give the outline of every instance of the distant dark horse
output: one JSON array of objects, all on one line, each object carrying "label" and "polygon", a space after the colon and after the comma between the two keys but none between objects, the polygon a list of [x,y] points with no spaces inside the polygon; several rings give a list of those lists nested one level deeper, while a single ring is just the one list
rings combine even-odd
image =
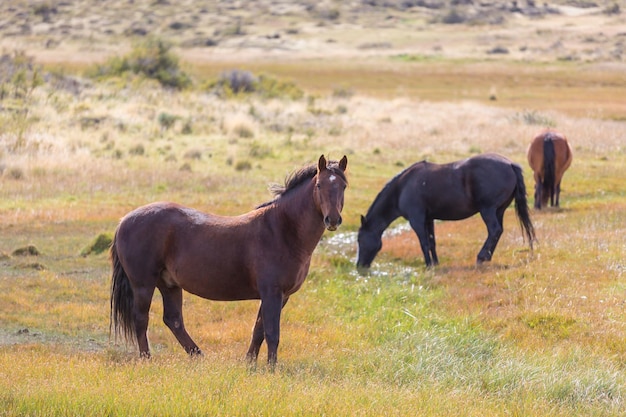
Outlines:
[{"label": "distant dark horse", "polygon": [[293,173],[275,199],[246,214],[230,217],[208,214],[172,203],[154,203],[139,208],[126,215],[119,224],[111,248],[113,270],[111,292],[111,321],[116,335],[122,333],[128,340],[137,341],[141,357],[150,357],[147,331],[150,307],[155,287],[161,292],[163,301],[163,321],[189,354],[200,354],[200,349],[185,330],[182,312],[183,290],[208,299],[222,301],[260,299],[261,303],[247,354],[249,360],[255,363],[264,338],[268,346],[268,364],[276,364],[281,311],[290,296],[300,288],[307,276],[312,254],[325,229],[335,231],[342,222],[341,214],[347,182],[345,174],[348,159],[344,156],[339,162],[328,162],[322,155],[317,163]]},{"label": "distant dark horse", "polygon": [[534,138],[529,147],[527,156],[529,164],[534,173],[535,185],[534,206],[537,210],[547,206],[549,198],[551,206],[559,207],[560,191],[560,184],[565,171],[570,167],[573,157],[572,152],[565,136],[557,132],[546,130]]},{"label": "distant dark horse", "polygon": [[534,239],[534,231],[529,215],[526,197],[526,192],[521,167],[504,157],[496,154],[486,154],[451,163],[440,165],[424,161],[416,163],[400,173],[385,185],[372,204],[365,217],[361,216],[361,226],[358,233],[358,251],[357,268],[369,268],[376,255],[382,247],[382,233],[394,220],[401,216],[408,220],[419,239],[426,265],[438,264],[435,239],[434,220],[462,220],[479,212],[487,227],[488,236],[477,257],[477,263],[490,261],[503,230],[503,217],[506,209],[514,199],[518,218],[531,246]]}]

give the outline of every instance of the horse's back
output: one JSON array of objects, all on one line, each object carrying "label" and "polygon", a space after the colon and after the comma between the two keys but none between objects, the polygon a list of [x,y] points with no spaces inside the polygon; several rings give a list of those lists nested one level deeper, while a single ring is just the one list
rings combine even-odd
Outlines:
[{"label": "horse's back", "polygon": [[121,244],[127,242],[131,244],[138,244],[140,240],[146,244],[152,243],[154,244],[166,239],[166,235],[170,234],[174,229],[181,229],[191,230],[196,226],[205,225],[213,222],[217,223],[217,216],[210,215],[175,203],[167,202],[156,202],[138,208],[130,212],[125,216],[121,220],[117,230],[117,241]]},{"label": "horse's back", "polygon": [[496,153],[486,153],[471,157],[459,162],[468,166],[475,168],[480,167],[485,167],[491,170],[509,166],[515,163],[503,155]]},{"label": "horse's back", "polygon": [[465,162],[463,168],[466,186],[472,186],[471,191],[475,200],[488,199],[498,199],[504,197],[508,197],[517,184],[517,178],[513,168],[516,164],[504,156],[496,153],[487,153],[468,158]]},{"label": "horse's back", "polygon": [[140,207],[127,214],[120,223],[116,232],[116,250],[123,265],[132,281],[155,281],[162,278],[168,286],[178,286],[188,291],[204,297],[213,299],[254,298],[257,292],[244,289],[249,287],[248,275],[244,273],[247,269],[245,258],[250,241],[246,241],[243,227],[239,227],[245,220],[246,216],[226,217],[209,214],[173,203],[159,202]]},{"label": "horse's back", "polygon": [[431,218],[446,220],[458,220],[466,218],[478,212],[486,206],[501,206],[510,202],[516,185],[516,175],[512,167],[514,163],[504,156],[493,153],[479,155],[466,159],[446,164],[421,163],[415,164],[407,174],[400,178],[404,184],[401,188],[399,203],[404,216],[411,210],[425,210]]},{"label": "horse's back", "polygon": [[534,138],[529,146],[527,153],[528,162],[533,171],[542,173],[544,165],[544,141],[550,140],[554,149],[555,167],[562,174],[571,164],[573,157],[572,152],[566,137],[562,134],[558,132],[550,130],[543,131]]},{"label": "horse's back", "polygon": [[157,266],[162,267],[169,253],[178,246],[178,241],[181,240],[180,231],[192,231],[194,223],[199,223],[207,220],[207,216],[199,212],[174,203],[164,202],[158,202],[142,206],[130,212],[122,218],[116,232],[115,240],[116,250],[124,267],[131,270],[131,275],[134,264],[141,262],[143,268]]}]

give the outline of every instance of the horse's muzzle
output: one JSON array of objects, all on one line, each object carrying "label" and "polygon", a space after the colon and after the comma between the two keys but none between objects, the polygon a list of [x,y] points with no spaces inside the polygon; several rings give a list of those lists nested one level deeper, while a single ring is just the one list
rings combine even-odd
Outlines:
[{"label": "horse's muzzle", "polygon": [[357,269],[357,273],[361,276],[369,275],[370,271],[370,265],[361,265],[357,264],[356,269]]},{"label": "horse's muzzle", "polygon": [[342,223],[342,219],[340,215],[336,220],[332,221],[328,215],[324,219],[324,223],[326,227],[326,229],[330,231],[333,231],[337,230]]}]

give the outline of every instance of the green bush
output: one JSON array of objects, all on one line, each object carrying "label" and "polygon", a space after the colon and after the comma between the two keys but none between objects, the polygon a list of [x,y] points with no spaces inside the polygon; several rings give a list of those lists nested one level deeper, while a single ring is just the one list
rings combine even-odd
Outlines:
[{"label": "green bush", "polygon": [[259,77],[256,89],[259,95],[265,98],[279,98],[283,97],[295,100],[301,99],[304,95],[303,90],[299,88],[296,84],[290,81],[283,81],[264,75],[259,76]]},{"label": "green bush", "polygon": [[169,130],[179,118],[179,116],[173,115],[165,112],[161,112],[158,117],[158,121],[162,131]]},{"label": "green bush", "polygon": [[459,24],[464,23],[467,19],[465,15],[464,15],[459,11],[453,8],[446,12],[441,18],[441,22],[445,24]]},{"label": "green bush", "polygon": [[110,233],[101,233],[92,240],[81,252],[81,256],[85,257],[92,254],[99,254],[108,251],[112,243],[113,238]]},{"label": "green bush", "polygon": [[236,69],[222,73],[218,79],[208,83],[207,89],[221,97],[227,98],[243,96],[253,94],[267,99],[276,98],[286,98],[294,100],[300,99],[304,96],[304,92],[295,83],[288,81],[284,81],[265,75],[256,76],[250,72]]},{"label": "green bush", "polygon": [[155,79],[163,86],[181,90],[191,85],[191,80],[189,76],[180,69],[177,56],[171,52],[171,45],[164,41],[157,39],[150,39],[143,44],[136,46],[131,53],[123,57],[114,57],[110,59],[103,65],[99,65],[96,70],[94,75],[97,77],[120,76],[128,72],[143,76],[150,79]]},{"label": "green bush", "polygon": [[235,170],[240,171],[247,171],[251,169],[252,169],[252,165],[249,161],[245,160],[241,160],[243,161],[238,161],[235,166]]}]

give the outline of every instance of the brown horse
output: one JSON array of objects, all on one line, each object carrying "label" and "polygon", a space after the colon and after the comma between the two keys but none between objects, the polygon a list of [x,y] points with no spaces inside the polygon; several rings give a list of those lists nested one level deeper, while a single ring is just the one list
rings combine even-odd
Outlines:
[{"label": "brown horse", "polygon": [[139,208],[126,215],[119,224],[111,248],[113,270],[111,290],[111,324],[116,336],[121,332],[128,340],[137,342],[141,358],[150,356],[147,334],[149,311],[155,288],[159,288],[163,301],[163,321],[189,355],[202,353],[185,329],[182,312],[183,290],[207,299],[225,301],[256,299],[261,300],[247,356],[251,363],[255,363],[264,338],[268,347],[268,362],[272,367],[276,364],[281,311],[290,296],[300,288],[307,276],[312,255],[325,229],[335,231],[342,222],[347,161],[346,155],[338,162],[327,162],[322,154],[317,164],[306,167],[292,174],[281,189],[276,191],[277,197],[246,214],[230,217],[208,214],[172,203],[154,203]]},{"label": "brown horse", "polygon": [[565,172],[571,164],[573,157],[571,149],[565,136],[555,131],[545,130],[534,138],[528,149],[527,157],[530,166],[534,172],[535,186],[535,192],[534,196],[535,200],[534,207],[540,209],[547,206],[549,198],[551,206],[559,207],[560,191],[560,186],[562,178]]}]

